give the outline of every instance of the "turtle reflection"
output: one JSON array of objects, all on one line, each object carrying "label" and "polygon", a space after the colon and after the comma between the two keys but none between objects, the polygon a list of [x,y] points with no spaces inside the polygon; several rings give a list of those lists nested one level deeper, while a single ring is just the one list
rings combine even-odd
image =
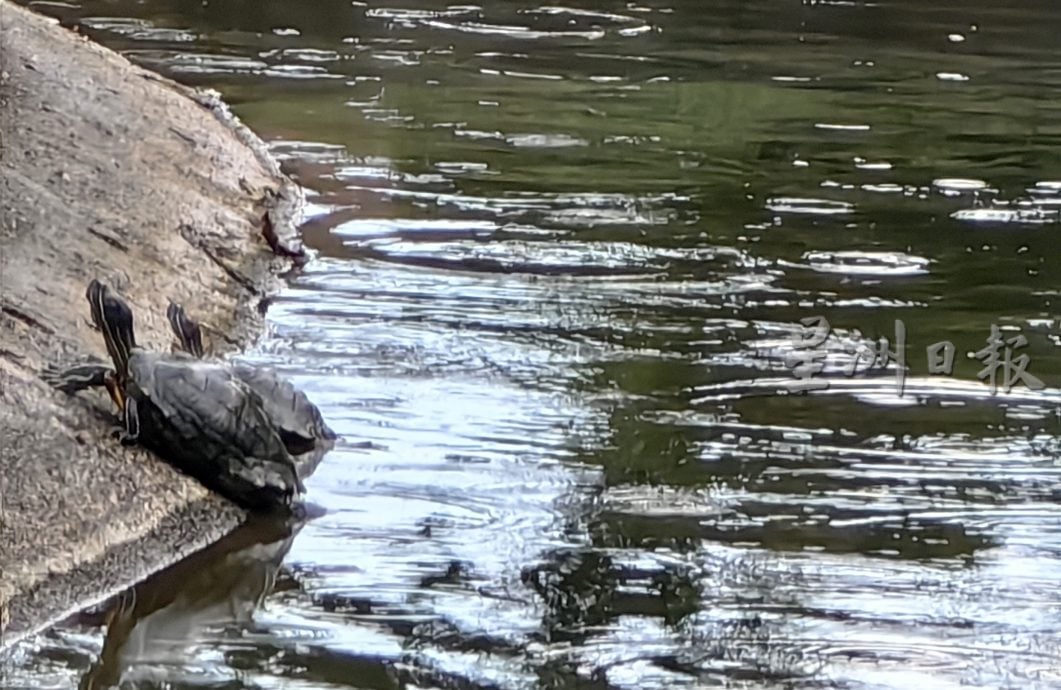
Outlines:
[{"label": "turtle reflection", "polygon": [[124,682],[150,678],[153,671],[172,678],[172,670],[186,665],[198,646],[207,646],[223,630],[247,626],[264,599],[272,590],[281,564],[302,524],[271,517],[255,517],[224,538],[112,598],[99,613],[107,629],[100,656],[80,681],[79,690],[103,690]]}]

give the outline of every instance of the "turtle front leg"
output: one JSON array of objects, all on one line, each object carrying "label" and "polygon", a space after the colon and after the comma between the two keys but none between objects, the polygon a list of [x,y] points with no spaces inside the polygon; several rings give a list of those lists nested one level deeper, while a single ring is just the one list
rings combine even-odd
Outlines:
[{"label": "turtle front leg", "polygon": [[40,375],[43,380],[53,387],[69,395],[94,387],[107,385],[107,380],[113,376],[113,371],[109,365],[93,361],[89,361],[64,368],[54,365],[47,365],[41,370]]},{"label": "turtle front leg", "polygon": [[123,446],[130,446],[135,445],[138,441],[140,433],[140,426],[138,414],[138,407],[136,399],[132,398],[126,398],[123,410],[124,416],[125,427],[118,439]]}]

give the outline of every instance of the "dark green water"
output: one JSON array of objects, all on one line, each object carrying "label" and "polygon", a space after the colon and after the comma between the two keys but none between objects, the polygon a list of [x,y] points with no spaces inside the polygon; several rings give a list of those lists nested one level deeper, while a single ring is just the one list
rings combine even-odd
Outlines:
[{"label": "dark green water", "polygon": [[[329,512],[294,535],[247,530],[123,597],[111,611],[69,622],[33,641],[4,669],[9,687],[59,688],[124,681],[124,687],[331,688],[1061,688],[1061,310],[1061,7],[1053,2],[730,2],[439,3],[122,1],[32,4],[175,79],[219,90],[308,191],[307,243],[319,252],[269,311],[271,331],[251,357],[283,369],[306,388],[344,439],[309,482],[310,498]],[[1002,385],[1020,369],[996,369],[996,392],[980,375],[994,325],[1002,363],[1023,355],[1044,389]],[[895,351],[897,320],[905,331],[905,382],[898,395],[894,362],[884,369],[862,345],[883,336]],[[953,375],[930,375],[925,347],[947,340],[955,345]],[[827,388],[800,394],[795,369],[801,351]],[[808,348],[801,319],[826,317],[830,337]]]}]

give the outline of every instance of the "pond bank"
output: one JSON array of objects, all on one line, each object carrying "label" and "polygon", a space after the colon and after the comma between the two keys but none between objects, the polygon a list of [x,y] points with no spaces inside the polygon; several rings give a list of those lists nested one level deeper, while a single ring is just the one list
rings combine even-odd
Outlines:
[{"label": "pond bank", "polygon": [[129,63],[121,56],[16,5],[0,1],[0,409],[0,650],[75,608],[105,596],[209,543],[234,527],[243,514],[145,452],[123,449],[108,436],[115,417],[105,394],[91,391],[70,398],[49,388],[38,375],[44,366],[90,354],[105,356],[102,340],[88,324],[84,290],[91,278],[101,277],[117,285],[135,308],[139,340],[152,348],[170,348],[164,313],[169,300],[177,301],[228,336],[214,340],[217,351],[232,350],[247,344],[261,328],[258,307],[286,260],[277,259],[263,233],[288,236],[296,219],[298,190],[268,157],[261,142],[232,119],[218,102]]}]

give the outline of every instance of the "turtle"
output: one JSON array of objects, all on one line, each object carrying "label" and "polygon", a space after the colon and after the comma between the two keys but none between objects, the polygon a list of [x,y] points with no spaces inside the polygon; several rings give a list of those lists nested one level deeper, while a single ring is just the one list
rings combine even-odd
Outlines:
[{"label": "turtle", "polygon": [[102,382],[121,411],[124,424],[118,435],[123,445],[142,444],[180,470],[244,508],[254,511],[288,510],[305,490],[294,460],[268,413],[263,397],[222,363],[205,361],[187,352],[162,353],[146,350],[136,345],[132,312],[128,304],[106,284],[94,279],[86,291],[94,324],[100,329],[114,366],[110,370],[103,364],[84,363],[63,371],[52,371],[48,377],[52,384],[70,393]]},{"label": "turtle", "polygon": [[[328,450],[334,443],[338,436],[325,422],[319,409],[302,391],[271,369],[244,363],[228,363],[231,373],[261,396],[265,410],[291,455],[300,455],[317,450]],[[50,385],[70,395],[91,387],[111,386],[108,382],[114,375],[114,368],[99,358],[89,357],[77,364],[66,367],[49,367],[42,372],[42,376]],[[182,305],[171,301],[165,316],[178,343],[178,350],[202,360],[207,356],[202,336],[203,326],[188,315]],[[121,408],[121,404],[112,394],[112,398]]]}]

